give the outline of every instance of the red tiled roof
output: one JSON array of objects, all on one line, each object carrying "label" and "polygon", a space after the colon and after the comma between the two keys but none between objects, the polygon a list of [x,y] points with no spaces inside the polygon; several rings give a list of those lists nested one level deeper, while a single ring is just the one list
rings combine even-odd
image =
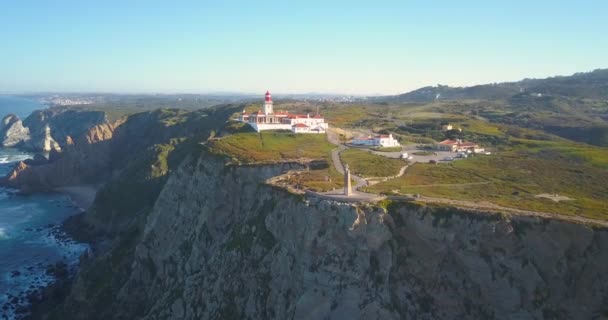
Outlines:
[{"label": "red tiled roof", "polygon": [[440,144],[445,145],[457,145],[458,143],[458,142],[453,140],[447,139],[449,140],[445,140],[438,143]]},{"label": "red tiled roof", "polygon": [[307,127],[305,128],[310,127],[302,123],[298,123],[293,126],[295,127],[302,128]]},{"label": "red tiled roof", "polygon": [[324,117],[319,114],[316,115],[312,118],[317,119],[324,119],[322,118]]},{"label": "red tiled roof", "polygon": [[289,118],[293,119],[298,118],[307,118],[307,116],[306,115],[298,114],[289,114],[288,117]]},{"label": "red tiled roof", "polygon": [[474,147],[478,145],[475,143],[469,142],[465,142],[467,143],[462,143],[458,144],[458,146],[465,147]]},{"label": "red tiled roof", "polygon": [[460,142],[447,139],[449,140],[446,140],[439,142],[439,144],[444,145],[455,145],[459,147],[474,147],[479,145],[473,142]]}]

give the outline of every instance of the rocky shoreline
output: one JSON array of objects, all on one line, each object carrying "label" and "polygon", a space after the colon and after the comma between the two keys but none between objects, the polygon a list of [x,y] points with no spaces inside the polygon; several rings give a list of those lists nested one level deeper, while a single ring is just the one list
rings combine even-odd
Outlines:
[{"label": "rocky shoreline", "polygon": [[76,274],[78,265],[82,251],[82,243],[76,242],[66,231],[63,226],[63,222],[58,224],[50,224],[43,227],[29,228],[25,232],[46,233],[45,239],[50,243],[56,243],[65,250],[61,260],[53,262],[40,262],[34,265],[26,266],[11,271],[10,278],[25,283],[19,292],[6,294],[7,300],[4,304],[0,305],[1,315],[0,319],[23,319],[31,315],[35,307],[35,305],[57,294],[59,288],[68,288],[67,286]]},{"label": "rocky shoreline", "polygon": [[[80,240],[76,240],[78,237],[70,232],[73,228],[66,227],[67,223],[90,207],[95,197],[97,189],[91,186],[73,186],[58,188],[51,193],[63,193],[69,197],[69,204],[63,204],[58,200],[52,200],[55,206],[70,208],[79,212],[63,220],[56,223],[35,227],[29,227],[23,230],[29,233],[39,233],[43,238],[44,242],[56,244],[65,250],[60,261],[53,261],[39,262],[34,265],[23,266],[10,271],[9,279],[25,283],[19,292],[6,293],[6,302],[0,305],[0,319],[27,319],[37,310],[38,306],[54,300],[64,292],[68,292],[71,282],[77,271],[83,253],[88,254],[90,245]],[[5,192],[11,197],[26,197],[36,193],[25,192],[9,189]],[[84,250],[82,246],[87,246]]]}]

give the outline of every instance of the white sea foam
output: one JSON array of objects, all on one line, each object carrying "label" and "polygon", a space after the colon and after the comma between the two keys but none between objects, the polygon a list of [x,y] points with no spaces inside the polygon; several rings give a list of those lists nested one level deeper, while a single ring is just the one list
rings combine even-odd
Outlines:
[{"label": "white sea foam", "polygon": [[6,164],[13,163],[33,158],[32,157],[31,155],[23,154],[14,154],[16,155],[9,154],[5,154],[1,156],[0,157],[0,164]]},{"label": "white sea foam", "polygon": [[0,240],[4,240],[9,238],[9,237],[4,228],[0,228]]}]

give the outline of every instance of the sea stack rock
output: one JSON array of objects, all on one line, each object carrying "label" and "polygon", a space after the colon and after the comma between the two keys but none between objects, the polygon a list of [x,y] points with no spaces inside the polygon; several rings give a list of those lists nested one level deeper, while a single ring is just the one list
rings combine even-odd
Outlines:
[{"label": "sea stack rock", "polygon": [[0,123],[0,146],[7,147],[12,147],[17,145],[23,142],[30,140],[30,133],[28,128],[24,127],[22,121],[15,114],[10,114],[5,116]]},{"label": "sea stack rock", "polygon": [[46,152],[55,151],[61,151],[60,145],[55,141],[51,135],[51,130],[48,124],[40,130],[34,134],[33,133],[31,139],[28,144],[28,145],[31,150],[38,151]]}]

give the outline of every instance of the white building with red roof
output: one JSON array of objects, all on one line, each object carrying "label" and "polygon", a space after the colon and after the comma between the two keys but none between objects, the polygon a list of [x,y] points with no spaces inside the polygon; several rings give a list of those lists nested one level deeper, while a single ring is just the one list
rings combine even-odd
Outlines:
[{"label": "white building with red roof", "polygon": [[438,143],[436,146],[438,150],[446,151],[457,152],[455,151],[464,152],[469,151],[475,153],[481,153],[485,151],[484,149],[480,147],[477,143],[471,142],[464,142],[460,139],[454,140],[448,139]]},{"label": "white building with red roof", "polygon": [[274,113],[272,97],[269,91],[267,91],[265,97],[263,109],[253,113],[249,114],[244,110],[238,120],[247,123],[258,132],[265,130],[290,130],[295,133],[325,133],[328,127],[320,113],[311,117],[310,114],[293,114],[285,111]]}]

